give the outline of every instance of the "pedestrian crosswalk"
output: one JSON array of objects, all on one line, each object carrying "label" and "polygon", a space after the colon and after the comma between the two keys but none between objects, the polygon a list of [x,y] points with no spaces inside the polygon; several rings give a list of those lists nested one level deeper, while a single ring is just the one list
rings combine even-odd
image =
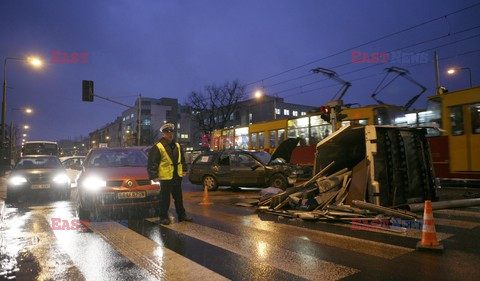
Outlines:
[{"label": "pedestrian crosswalk", "polygon": [[[415,249],[415,244],[421,237],[421,231],[416,230],[400,231],[352,230],[350,225],[306,222],[256,214],[248,209],[232,211],[223,205],[204,208],[191,204],[188,209],[195,222],[175,222],[169,225],[160,225],[159,218],[134,219],[128,221],[128,230],[119,226],[102,229],[88,221],[85,225],[89,229],[75,231],[53,230],[49,228],[52,218],[61,216],[68,220],[76,217],[68,205],[35,206],[23,219],[40,242],[38,247],[32,246],[34,256],[53,255],[64,262],[49,265],[48,259],[40,259],[42,270],[39,275],[44,279],[108,280],[123,279],[172,280],[350,280],[380,278],[385,275],[408,278],[408,271],[401,261],[420,259],[420,255]],[[457,235],[477,235],[480,231],[480,216],[475,209],[466,208],[461,210],[448,210],[434,211],[440,216],[436,219],[438,239],[443,243],[454,241]],[[425,270],[421,263],[410,268],[417,270]],[[434,272],[432,276],[440,276],[440,272]],[[476,255],[472,262],[479,259]]]}]

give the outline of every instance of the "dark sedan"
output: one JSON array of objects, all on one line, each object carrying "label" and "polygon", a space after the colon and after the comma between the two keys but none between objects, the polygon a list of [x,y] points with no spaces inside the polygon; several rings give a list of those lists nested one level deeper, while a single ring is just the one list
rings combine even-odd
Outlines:
[{"label": "dark sedan", "polygon": [[7,202],[12,203],[17,202],[20,198],[31,197],[35,196],[41,193],[46,193],[51,196],[61,199],[68,199],[70,196],[70,180],[64,168],[59,160],[56,156],[25,156],[20,158],[19,158],[7,181]]},{"label": "dark sedan", "polygon": [[263,187],[272,186],[278,188],[285,189],[296,181],[297,174],[302,173],[302,170],[295,166],[290,164],[279,158],[271,161],[271,155],[265,152],[257,151],[229,150],[231,151],[216,151],[203,153],[197,157],[191,166],[189,174],[190,183],[203,185],[210,190],[215,190],[220,186],[231,186],[235,188],[242,187]]}]

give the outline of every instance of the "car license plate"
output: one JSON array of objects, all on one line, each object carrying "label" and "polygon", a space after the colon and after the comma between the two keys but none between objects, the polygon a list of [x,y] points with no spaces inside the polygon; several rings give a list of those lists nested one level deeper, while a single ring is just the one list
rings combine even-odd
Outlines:
[{"label": "car license plate", "polygon": [[46,189],[50,188],[50,184],[35,184],[31,186],[31,189]]},{"label": "car license plate", "polygon": [[146,197],[146,193],[142,191],[143,192],[122,192],[118,193],[118,199],[125,199],[140,198],[144,198]]}]

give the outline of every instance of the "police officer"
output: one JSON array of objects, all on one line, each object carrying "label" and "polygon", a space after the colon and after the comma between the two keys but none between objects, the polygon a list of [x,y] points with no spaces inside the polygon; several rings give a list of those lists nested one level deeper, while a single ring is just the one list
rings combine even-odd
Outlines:
[{"label": "police officer", "polygon": [[170,205],[170,193],[174,200],[175,207],[179,222],[184,221],[192,221],[191,217],[187,216],[183,204],[181,185],[182,178],[186,175],[184,170],[185,164],[185,160],[182,154],[180,144],[174,141],[173,138],[175,127],[173,123],[165,123],[160,129],[162,133],[162,137],[160,141],[155,144],[149,152],[148,161],[148,172],[150,180],[160,181],[161,190],[160,193],[160,216],[161,224],[167,225],[170,224],[168,213]]}]

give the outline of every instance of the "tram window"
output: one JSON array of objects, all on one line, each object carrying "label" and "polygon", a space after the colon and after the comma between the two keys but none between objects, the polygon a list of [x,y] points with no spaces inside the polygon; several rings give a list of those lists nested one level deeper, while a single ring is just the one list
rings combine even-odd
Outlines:
[{"label": "tram window", "polygon": [[464,128],[463,111],[462,106],[456,106],[450,108],[450,115],[451,129],[452,135],[456,136],[457,135],[463,135],[464,133]]},{"label": "tram window", "polygon": [[251,134],[252,148],[256,148],[257,144],[257,133],[253,133]]},{"label": "tram window", "polygon": [[264,148],[264,143],[265,141],[264,136],[264,132],[259,132],[258,135],[258,147],[260,148]]},{"label": "tram window", "polygon": [[321,131],[319,126],[315,126],[317,127],[311,127],[311,136],[309,140],[309,145],[314,146],[322,139]]},{"label": "tram window", "polygon": [[271,130],[270,132],[269,130],[269,144],[270,148],[272,148],[276,147],[276,146],[278,142],[278,141],[277,137],[276,132],[275,130]]},{"label": "tram window", "polygon": [[280,145],[285,139],[285,129],[281,129],[277,131],[278,141],[278,145]]},{"label": "tram window", "polygon": [[300,129],[289,129],[288,132],[288,137],[291,138],[300,138],[299,146],[305,146],[308,142],[308,138],[309,134],[308,132],[308,128],[302,128]]},{"label": "tram window", "polygon": [[472,133],[476,134],[480,134],[480,102],[479,104],[475,104],[471,105],[470,112],[471,110],[472,128]]},{"label": "tram window", "polygon": [[316,126],[320,125],[329,124],[329,123],[323,120],[320,115],[315,115],[310,117],[310,126]]}]

